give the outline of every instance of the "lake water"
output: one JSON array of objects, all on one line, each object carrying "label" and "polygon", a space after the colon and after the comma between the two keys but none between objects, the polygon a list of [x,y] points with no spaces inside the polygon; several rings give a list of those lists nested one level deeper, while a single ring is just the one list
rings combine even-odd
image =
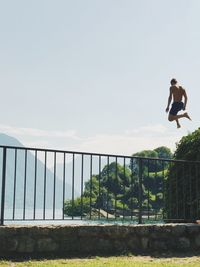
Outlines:
[{"label": "lake water", "polygon": [[[14,224],[27,225],[80,225],[103,224],[138,224],[138,220],[135,216],[131,221],[131,218],[124,218],[108,219],[108,220],[104,218],[93,220],[83,218],[82,221],[80,217],[73,217],[75,218],[65,216],[63,220],[63,216],[62,209],[56,209],[54,219],[53,218],[53,213],[52,209],[46,209],[45,212],[45,221],[43,218],[44,214],[42,209],[36,209],[35,214],[35,219],[32,218],[34,218],[34,214],[33,210],[28,210],[28,208],[25,212],[25,218],[22,209],[16,209],[15,212],[13,221],[13,210],[6,209],[5,212],[5,224],[8,225]],[[150,218],[151,219],[145,218],[143,218],[143,223],[148,224],[162,223],[164,222],[160,219]]]}]

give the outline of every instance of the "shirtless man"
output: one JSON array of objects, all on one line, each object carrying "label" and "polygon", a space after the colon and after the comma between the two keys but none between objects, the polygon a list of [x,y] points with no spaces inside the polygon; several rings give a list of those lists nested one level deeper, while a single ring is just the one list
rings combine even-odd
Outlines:
[{"label": "shirtless man", "polygon": [[[169,111],[169,113],[168,120],[171,121],[176,121],[177,125],[177,128],[180,128],[181,126],[179,122],[179,119],[182,118],[186,118],[190,120],[191,120],[187,112],[179,115],[176,114],[181,110],[185,110],[186,109],[187,99],[187,95],[185,89],[182,88],[178,83],[176,79],[172,79],[171,82],[170,92],[168,100],[168,104],[166,109],[166,113],[167,112]],[[172,96],[173,98],[173,102],[170,111],[169,110],[169,109],[170,104],[172,100]],[[182,102],[182,98],[184,98],[184,103]]]}]

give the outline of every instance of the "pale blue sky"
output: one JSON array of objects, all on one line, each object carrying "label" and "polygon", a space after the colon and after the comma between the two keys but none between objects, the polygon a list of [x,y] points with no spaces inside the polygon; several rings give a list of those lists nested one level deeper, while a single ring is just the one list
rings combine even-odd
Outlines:
[{"label": "pale blue sky", "polygon": [[[152,148],[162,144],[174,148],[175,143],[183,135],[199,127],[199,102],[200,96],[198,79],[200,67],[200,0],[192,0],[88,0],[0,0],[0,90],[1,94],[0,117],[0,131],[16,137],[26,145],[70,149],[129,154],[145,148]],[[189,98],[188,109],[193,119],[192,122],[182,121],[183,129],[176,130],[175,124],[169,123],[165,112],[169,87],[169,82],[172,77],[176,77],[187,90]]]}]

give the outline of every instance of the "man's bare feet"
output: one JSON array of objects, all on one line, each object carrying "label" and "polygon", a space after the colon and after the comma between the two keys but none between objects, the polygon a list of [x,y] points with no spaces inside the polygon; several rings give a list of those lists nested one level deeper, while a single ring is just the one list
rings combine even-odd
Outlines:
[{"label": "man's bare feet", "polygon": [[190,120],[192,120],[188,114],[189,113],[184,113],[185,117],[189,119]]}]

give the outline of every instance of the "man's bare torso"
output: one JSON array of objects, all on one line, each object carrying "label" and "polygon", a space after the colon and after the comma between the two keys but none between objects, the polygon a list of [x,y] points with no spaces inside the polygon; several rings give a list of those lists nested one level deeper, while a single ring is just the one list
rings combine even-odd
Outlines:
[{"label": "man's bare torso", "polygon": [[181,102],[183,97],[185,93],[185,91],[182,87],[177,85],[177,86],[174,85],[170,87],[170,90],[173,96],[173,102]]}]

